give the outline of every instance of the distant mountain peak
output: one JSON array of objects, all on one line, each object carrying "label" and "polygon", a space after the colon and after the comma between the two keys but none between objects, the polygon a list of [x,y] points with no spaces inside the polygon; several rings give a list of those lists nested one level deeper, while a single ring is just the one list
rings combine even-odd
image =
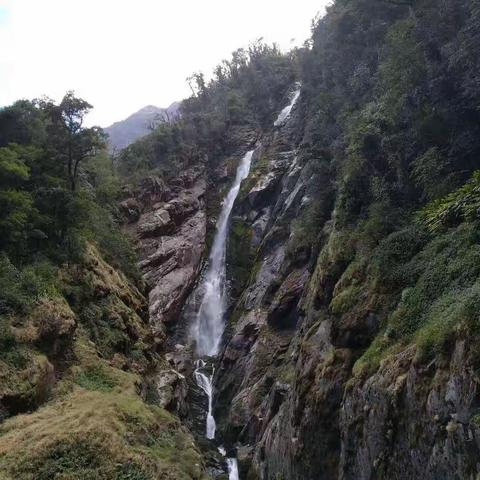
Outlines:
[{"label": "distant mountain peak", "polygon": [[150,113],[163,112],[164,110],[163,108],[157,107],[153,105],[148,105],[142,108],[137,112],[135,113]]},{"label": "distant mountain peak", "polygon": [[150,133],[152,125],[176,119],[179,115],[180,102],[173,102],[168,108],[162,108],[151,105],[147,105],[123,120],[118,121],[103,129],[109,136],[108,142],[110,151],[117,151],[121,150],[140,138]]}]

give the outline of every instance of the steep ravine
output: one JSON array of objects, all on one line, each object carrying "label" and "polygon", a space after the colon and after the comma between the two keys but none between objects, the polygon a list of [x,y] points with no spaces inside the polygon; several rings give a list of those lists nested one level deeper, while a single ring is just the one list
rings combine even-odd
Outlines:
[{"label": "steep ravine", "polygon": [[[286,480],[405,478],[446,479],[476,479],[480,461],[479,445],[477,353],[472,341],[458,330],[449,355],[424,358],[411,341],[394,345],[382,357],[369,347],[382,340],[381,324],[402,302],[402,292],[372,279],[375,264],[357,260],[353,234],[340,228],[337,216],[339,192],[329,167],[313,158],[304,141],[305,112],[309,101],[307,93],[301,93],[289,114],[269,130],[245,137],[223,164],[238,163],[256,139],[257,143],[249,175],[242,183],[231,217],[226,253],[228,285],[226,328],[217,360],[211,361],[207,377],[213,372],[213,414],[217,425],[216,438],[237,456],[240,479],[282,479]],[[196,318],[202,298],[194,292],[205,276],[206,223],[205,185],[212,173],[200,169],[185,173],[183,183],[162,187],[161,198],[150,194],[129,228],[137,228],[142,270],[151,287],[150,312],[173,368],[185,377],[175,395],[181,399],[182,408],[177,409],[199,438],[205,435],[207,398],[193,380],[195,352],[189,329]],[[204,443],[212,476],[221,475],[222,459],[212,452],[220,443]],[[317,242],[305,242],[312,215],[321,227]],[[420,245],[410,243],[408,256],[422,255],[422,249],[433,248],[427,241]],[[222,192],[226,191],[234,174],[224,177]]]},{"label": "steep ravine", "polygon": [[[333,199],[335,187],[326,174],[307,161],[298,140],[302,122],[302,103],[283,127],[274,130],[262,139],[262,171],[255,170],[234,212],[236,225],[240,225],[250,240],[252,262],[249,277],[234,307],[228,328],[228,336],[216,377],[215,414],[219,420],[221,434],[237,447],[241,478],[282,479],[364,479],[381,478],[476,479],[480,466],[478,411],[479,401],[475,346],[459,332],[449,355],[424,361],[414,345],[397,346],[373,373],[354,365],[377,333],[390,301],[378,287],[369,293],[359,290],[357,303],[337,308],[341,295],[362,279],[348,246],[337,229]],[[305,250],[296,236],[295,221],[312,202],[318,202],[330,216],[325,218],[319,251]],[[233,283],[236,279],[233,259],[231,272]]]},{"label": "steep ravine", "polygon": [[[207,421],[207,401],[204,394],[211,391],[211,375],[215,367],[210,358],[218,352],[221,336],[230,315],[235,281],[225,284],[225,256],[231,260],[231,255],[223,250],[238,218],[232,220],[230,212],[236,198],[245,196],[247,186],[249,198],[257,197],[257,203],[265,201],[265,193],[276,188],[277,178],[271,175],[263,176],[264,149],[258,142],[256,149],[240,156],[243,143],[245,151],[252,146],[253,137],[250,131],[240,130],[237,134],[240,140],[232,153],[237,174],[237,184],[229,191],[229,177],[221,173],[233,163],[226,156],[225,163],[212,173],[198,167],[187,170],[180,179],[168,184],[154,176],[144,179],[138,189],[131,191],[131,197],[122,202],[121,207],[127,222],[125,228],[137,237],[137,250],[143,275],[149,290],[149,308],[150,320],[161,348],[177,374],[158,381],[168,386],[171,397],[169,407],[180,414],[201,439],[208,423],[207,438],[214,438],[215,432],[213,416]],[[210,261],[205,263],[208,268],[204,268],[206,240],[207,182],[213,179],[223,181],[228,195],[224,201],[213,243]],[[295,152],[284,149],[281,162],[275,167],[278,172],[288,170],[294,186],[300,169],[296,163]],[[276,123],[276,129],[288,131],[286,124],[290,116],[290,111],[297,101],[300,90],[298,85],[292,92]],[[274,210],[262,212],[263,221],[257,222],[257,241],[261,238]],[[301,190],[298,186],[296,191],[286,199],[289,208]],[[235,475],[236,461],[230,458],[227,462],[231,475]],[[256,167],[256,173],[239,184],[248,174],[251,161]],[[208,364],[198,362],[195,358],[205,356]],[[280,143],[288,140],[286,134],[278,137]],[[218,457],[212,465],[214,476],[217,468]],[[234,453],[233,444],[229,444],[229,452]],[[249,269],[251,265],[244,264],[243,269]],[[238,284],[236,290],[241,291],[242,285]]]},{"label": "steep ravine", "polygon": [[[240,153],[243,144],[251,145],[255,138],[250,129],[240,129],[231,136],[238,135],[238,140],[232,142],[232,154],[213,171],[208,171],[202,166],[193,166],[173,181],[165,182],[157,176],[146,177],[138,187],[127,191],[131,195],[120,204],[125,220],[125,230],[135,238],[139,265],[148,288],[149,317],[159,349],[171,366],[171,372],[158,371],[158,380],[167,408],[177,413],[196,435],[203,448],[210,474],[216,477],[228,468],[233,476],[237,466],[233,458],[224,457],[227,452],[206,441],[215,437],[215,420],[208,412],[212,406],[212,381],[215,368],[213,358],[219,348],[225,326],[223,315],[228,303],[227,286],[225,282],[225,246],[230,227],[230,213],[239,190],[241,181],[248,173],[253,151],[245,155]],[[207,226],[207,211],[220,213],[216,230],[211,217]],[[206,254],[209,235],[214,239],[209,260]],[[207,192],[207,184],[216,186],[217,195]],[[237,171],[238,179],[231,188],[230,179]],[[229,195],[222,201],[223,192]]]}]

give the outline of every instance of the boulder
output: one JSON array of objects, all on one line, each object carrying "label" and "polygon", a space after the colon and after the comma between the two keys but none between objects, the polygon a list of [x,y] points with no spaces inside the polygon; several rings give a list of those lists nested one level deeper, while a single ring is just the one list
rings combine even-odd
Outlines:
[{"label": "boulder", "polygon": [[142,208],[140,203],[134,198],[128,198],[120,203],[120,210],[123,216],[128,223],[132,223],[138,220],[140,216]]}]

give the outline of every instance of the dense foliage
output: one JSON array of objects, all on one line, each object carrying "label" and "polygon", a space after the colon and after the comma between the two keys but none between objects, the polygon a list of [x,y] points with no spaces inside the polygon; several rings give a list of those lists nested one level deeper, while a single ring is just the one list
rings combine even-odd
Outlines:
[{"label": "dense foliage", "polygon": [[104,151],[104,138],[100,129],[83,127],[83,118],[92,106],[69,91],[58,105],[47,99],[36,101],[20,101],[0,110],[0,209],[2,213],[0,221],[0,313],[11,312],[26,308],[42,292],[49,290],[55,276],[52,272],[65,262],[76,262],[81,259],[87,240],[97,243],[111,261],[122,265],[127,272],[134,274],[130,247],[119,231],[114,215],[120,187],[110,159]]},{"label": "dense foliage", "polygon": [[[334,228],[329,241],[320,256],[319,264],[336,265],[337,288],[326,300],[336,320],[337,331],[341,332],[343,319],[370,308],[381,318],[380,333],[358,365],[357,372],[367,365],[378,365],[376,360],[399,345],[415,340],[424,352],[440,352],[451,347],[455,334],[464,328],[473,333],[477,331],[472,314],[479,300],[476,284],[479,276],[478,243],[478,170],[480,166],[480,121],[479,98],[480,59],[477,52],[480,38],[480,2],[476,0],[426,0],[404,1],[373,0],[337,0],[314,27],[310,48],[302,51],[301,60],[304,87],[303,106],[307,123],[303,146],[309,158],[328,169],[335,200],[328,213],[319,216],[310,241],[329,238],[321,234],[323,228]],[[371,334],[368,340],[359,337],[356,346],[363,347],[376,337]],[[336,238],[335,258],[327,253]],[[333,224],[323,223],[331,217]]]},{"label": "dense foliage", "polygon": [[215,69],[213,78],[208,82],[202,73],[193,74],[188,80],[192,91],[192,97],[182,102],[180,119],[173,123],[163,123],[149,135],[122,151],[117,160],[120,172],[124,174],[141,174],[156,169],[158,173],[167,177],[174,177],[183,167],[206,161],[207,165],[214,165],[232,142],[232,129],[237,128],[253,129],[257,131],[272,123],[275,113],[294,81],[296,68],[295,53],[283,54],[277,47],[258,42],[245,49],[240,49],[234,52],[230,61],[225,60]]},{"label": "dense foliage", "polygon": [[21,479],[82,478],[150,479],[165,475],[166,470],[179,478],[200,478],[200,459],[190,435],[182,429],[177,420],[157,405],[147,405],[139,394],[140,373],[153,369],[158,361],[149,325],[145,320],[145,299],[137,287],[138,275],[130,243],[121,233],[118,223],[117,205],[121,194],[121,182],[104,147],[101,129],[84,127],[82,122],[91,105],[69,92],[59,104],[46,99],[38,101],[21,101],[0,110],[0,376],[0,477]]}]

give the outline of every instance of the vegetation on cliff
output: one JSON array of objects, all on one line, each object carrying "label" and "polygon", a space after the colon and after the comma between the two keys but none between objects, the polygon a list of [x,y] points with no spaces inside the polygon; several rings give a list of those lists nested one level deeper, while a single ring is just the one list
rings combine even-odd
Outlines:
[{"label": "vegetation on cliff", "polygon": [[[405,343],[416,337],[421,349],[441,351],[450,344],[459,328],[468,328],[473,334],[477,329],[469,320],[468,305],[475,305],[475,285],[478,275],[478,259],[475,253],[478,215],[476,204],[480,146],[479,137],[478,88],[473,87],[478,76],[479,61],[474,46],[478,41],[480,7],[477,1],[440,2],[424,0],[411,3],[355,0],[335,3],[314,28],[311,51],[306,52],[303,64],[307,123],[304,145],[318,161],[329,164],[336,198],[332,215],[334,231],[350,238],[351,251],[332,297],[332,312],[337,315],[339,332],[345,318],[377,298],[373,311],[380,316],[381,333],[360,363],[395,342]],[[458,305],[446,308],[457,298]]]},{"label": "vegetation on cliff", "polygon": [[254,134],[272,123],[276,110],[291,86],[295,78],[295,55],[281,53],[277,47],[258,42],[245,49],[240,49],[234,52],[230,60],[225,60],[215,68],[213,79],[207,82],[202,72],[193,75],[188,79],[194,94],[180,105],[181,118],[172,124],[162,124],[149,135],[123,150],[117,160],[120,173],[140,175],[153,170],[168,178],[172,178],[185,167],[193,164],[206,162],[214,168],[237,140],[237,148],[247,148],[241,143],[245,137],[236,138],[238,131],[253,130]]},{"label": "vegetation on cliff", "polygon": [[18,102],[0,111],[0,207],[2,211],[0,249],[0,478],[31,480],[62,478],[128,479],[145,480],[159,477],[177,479],[202,478],[203,462],[190,434],[173,415],[160,406],[155,390],[154,372],[165,367],[148,322],[147,305],[130,241],[120,231],[118,205],[121,194],[121,183],[104,148],[103,135],[99,129],[82,127],[83,117],[91,106],[68,92],[59,106],[48,100]]}]

